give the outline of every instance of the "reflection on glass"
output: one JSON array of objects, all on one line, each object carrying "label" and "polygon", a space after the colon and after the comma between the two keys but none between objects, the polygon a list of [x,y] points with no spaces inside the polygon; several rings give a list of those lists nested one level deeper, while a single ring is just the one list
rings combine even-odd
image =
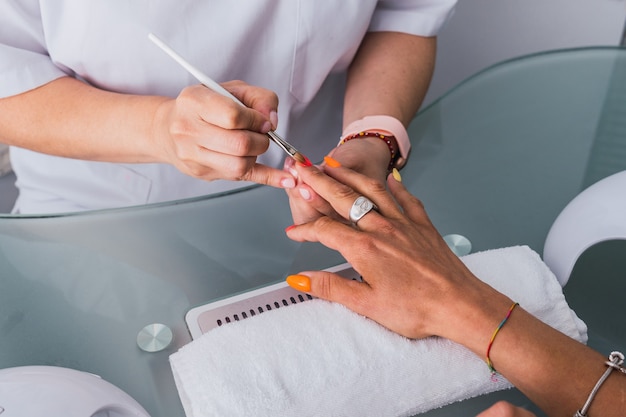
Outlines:
[{"label": "reflection on glass", "polygon": [[[154,416],[183,416],[168,362],[168,356],[190,340],[183,315],[194,306],[283,279],[286,275],[308,269],[329,267],[343,262],[341,255],[315,244],[298,244],[286,238],[283,229],[292,223],[285,191],[260,185],[226,195],[64,215],[0,215],[0,368],[34,364],[63,366],[99,374],[137,399]],[[458,234],[471,241],[473,251],[524,244],[541,254],[546,233],[561,210],[584,186],[592,164],[603,163],[603,158],[593,158],[598,134],[617,122],[602,116],[607,106],[624,106],[623,101],[608,102],[607,94],[626,74],[617,77],[615,71],[626,58],[626,51],[607,47],[540,54],[497,65],[471,78],[419,113],[409,130],[414,146],[411,159],[402,173],[403,183],[422,200],[441,235]],[[164,351],[149,353],[137,348],[136,337],[142,328],[153,323],[161,323],[173,330],[173,342]],[[520,394],[513,390],[428,412],[427,417],[459,415],[470,404],[479,409],[499,398],[520,398]],[[626,135],[609,142],[609,146],[624,147]]]}]

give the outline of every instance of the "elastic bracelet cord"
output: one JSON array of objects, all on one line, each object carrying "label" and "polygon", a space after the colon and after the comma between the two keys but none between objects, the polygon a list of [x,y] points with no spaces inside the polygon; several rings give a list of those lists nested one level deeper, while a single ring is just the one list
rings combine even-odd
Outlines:
[{"label": "elastic bracelet cord", "polygon": [[493,333],[489,342],[486,353],[486,362],[491,374],[492,381],[495,378],[497,371],[496,371],[490,358],[490,351],[492,347],[494,341],[498,333],[508,320],[511,315],[513,311],[520,303],[514,302],[509,309],[504,319],[502,320]]},{"label": "elastic bracelet cord", "polygon": [[377,132],[382,133],[387,136],[393,136],[392,144],[394,147],[395,157],[394,155],[395,163],[393,167],[400,169],[406,164],[411,150],[411,143],[406,128],[402,122],[393,116],[385,115],[369,115],[351,122],[343,128],[338,146],[343,143],[343,139],[361,132]]},{"label": "elastic bracelet cord", "polygon": [[394,167],[398,158],[399,154],[397,150],[398,147],[396,138],[392,135],[386,135],[382,133],[374,131],[362,131],[345,137],[340,141],[338,146],[343,144],[348,141],[353,139],[369,137],[375,137],[380,139],[384,141],[387,145],[390,151],[391,159],[388,168],[389,173]]},{"label": "elastic bracelet cord", "polygon": [[621,352],[613,351],[608,358],[609,360],[604,363],[609,367],[600,378],[592,390],[587,399],[583,407],[574,414],[574,417],[587,417],[587,413],[591,405],[592,400],[594,399],[597,393],[602,385],[606,380],[614,369],[626,374],[626,369],[620,366],[624,363],[625,356]]}]

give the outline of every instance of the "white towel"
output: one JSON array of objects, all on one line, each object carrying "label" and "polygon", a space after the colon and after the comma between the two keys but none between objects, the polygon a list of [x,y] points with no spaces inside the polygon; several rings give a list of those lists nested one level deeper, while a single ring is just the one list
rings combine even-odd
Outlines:
[{"label": "white towel", "polygon": [[[410,340],[396,334],[340,305],[320,300],[314,300],[273,311],[214,329],[182,348],[170,357],[170,363],[187,417],[222,416],[409,416],[454,402],[510,387],[510,383],[500,376],[494,383],[485,361],[459,345],[441,338]],[[482,252],[463,257],[463,261],[480,278],[518,302],[528,311],[555,328],[582,342],[586,342],[586,326],[568,306],[557,280],[537,254],[525,245]]]}]

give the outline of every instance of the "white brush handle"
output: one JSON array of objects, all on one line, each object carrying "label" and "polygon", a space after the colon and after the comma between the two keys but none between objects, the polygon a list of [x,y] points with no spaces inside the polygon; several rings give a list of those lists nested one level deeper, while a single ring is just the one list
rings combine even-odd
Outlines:
[{"label": "white brush handle", "polygon": [[243,103],[219,84],[191,64],[152,33],[149,33],[148,38],[171,57],[183,67],[201,83],[212,90],[222,95],[230,98],[240,105],[246,107]]},{"label": "white brush handle", "polygon": [[[231,99],[241,106],[246,107],[241,101],[219,84],[191,64],[161,40],[153,33],[149,33],[148,38],[178,63],[191,74],[201,83],[208,88],[222,95]],[[297,149],[287,142],[274,131],[269,131],[267,134],[271,139],[289,155],[304,163],[307,159],[297,151]]]}]

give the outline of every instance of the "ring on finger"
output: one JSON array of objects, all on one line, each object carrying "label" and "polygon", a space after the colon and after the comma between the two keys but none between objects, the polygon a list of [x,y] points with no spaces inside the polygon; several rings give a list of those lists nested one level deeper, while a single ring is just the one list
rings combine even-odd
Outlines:
[{"label": "ring on finger", "polygon": [[352,223],[356,225],[358,221],[372,210],[377,210],[377,206],[370,200],[366,197],[360,196],[355,199],[349,213],[349,218]]}]

